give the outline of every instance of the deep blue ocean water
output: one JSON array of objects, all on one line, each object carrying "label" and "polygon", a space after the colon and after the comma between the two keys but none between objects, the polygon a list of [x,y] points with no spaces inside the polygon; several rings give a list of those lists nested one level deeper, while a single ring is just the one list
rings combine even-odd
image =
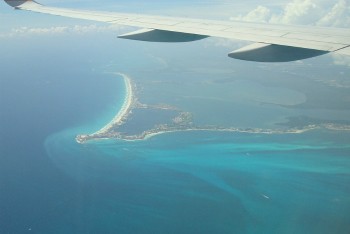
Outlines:
[{"label": "deep blue ocean water", "polygon": [[[1,108],[0,159],[0,233],[186,233],[350,233],[350,134],[345,132],[315,131],[294,135],[272,135],[214,132],[181,132],[159,135],[146,141],[131,142],[108,140],[91,142],[81,145],[76,143],[74,139],[77,134],[95,131],[109,121],[118,110],[123,100],[123,81],[117,76],[89,71],[84,61],[75,61],[74,57],[66,59],[72,66],[66,71],[62,65],[50,61],[50,55],[46,59],[41,57],[37,62],[26,65],[25,58],[18,58],[17,64],[4,62],[7,68],[2,72],[0,99]],[[47,71],[42,72],[40,64],[45,59]]]}]

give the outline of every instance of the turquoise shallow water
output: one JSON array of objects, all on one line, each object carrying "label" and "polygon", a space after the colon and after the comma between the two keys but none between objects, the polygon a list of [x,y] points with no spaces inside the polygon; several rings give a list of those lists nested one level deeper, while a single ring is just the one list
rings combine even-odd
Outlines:
[{"label": "turquoise shallow water", "polygon": [[[347,141],[349,134],[338,132],[329,132],[317,131],[293,135],[271,135],[213,132],[182,132],[159,135],[146,141],[130,142],[109,140],[92,142],[82,145],[75,143],[74,138],[77,130],[72,129],[49,136],[44,145],[51,159],[57,167],[86,188],[83,197],[89,197],[89,202],[83,204],[84,227],[88,230],[103,230],[108,233],[256,233],[346,233],[350,231],[349,219],[350,199],[348,195],[350,191],[350,146]],[[70,219],[69,212],[79,212],[70,206],[65,219]]]}]

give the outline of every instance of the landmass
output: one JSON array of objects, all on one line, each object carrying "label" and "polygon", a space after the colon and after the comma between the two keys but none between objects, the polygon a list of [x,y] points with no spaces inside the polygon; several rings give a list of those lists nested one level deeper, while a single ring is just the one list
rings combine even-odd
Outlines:
[{"label": "landmass", "polygon": [[156,135],[169,132],[188,131],[212,131],[233,132],[248,133],[271,134],[297,134],[312,130],[319,129],[350,131],[350,123],[341,122],[319,121],[313,121],[312,119],[304,117],[290,117],[287,122],[277,124],[284,127],[275,129],[249,128],[223,127],[210,125],[202,126],[197,126],[193,120],[193,115],[189,112],[167,104],[150,105],[142,103],[138,100],[137,93],[137,86],[127,75],[120,73],[115,73],[124,79],[126,93],[124,101],[119,111],[116,115],[109,123],[99,130],[90,134],[81,134],[76,137],[76,141],[82,144],[88,141],[103,139],[116,139],[133,141],[138,140],[144,140]]}]

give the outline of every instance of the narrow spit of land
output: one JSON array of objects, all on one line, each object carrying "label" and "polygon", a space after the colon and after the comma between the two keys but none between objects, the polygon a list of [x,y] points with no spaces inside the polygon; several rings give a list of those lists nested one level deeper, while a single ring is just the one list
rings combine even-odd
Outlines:
[{"label": "narrow spit of land", "polygon": [[83,143],[88,140],[106,138],[110,138],[108,137],[102,137],[104,136],[108,136],[111,129],[115,127],[116,126],[123,124],[127,119],[131,111],[132,107],[135,103],[134,95],[133,90],[133,84],[130,78],[126,75],[122,73],[116,73],[116,75],[120,75],[124,80],[125,87],[126,93],[124,101],[122,106],[118,113],[116,115],[109,123],[99,130],[91,134],[86,134],[78,135],[75,140],[79,143]]}]

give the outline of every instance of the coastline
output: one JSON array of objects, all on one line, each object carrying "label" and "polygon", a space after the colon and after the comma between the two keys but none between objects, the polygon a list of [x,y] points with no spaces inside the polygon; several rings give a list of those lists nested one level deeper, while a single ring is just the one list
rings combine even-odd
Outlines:
[{"label": "coastline", "polygon": [[[320,129],[324,129],[332,131],[350,131],[350,125],[331,123],[311,124],[299,127],[271,129],[253,128],[226,127],[214,126],[197,126],[193,124],[192,115],[190,112],[184,112],[166,104],[162,104],[153,106],[140,103],[135,95],[135,86],[130,78],[126,74],[120,73],[113,73],[120,76],[124,79],[125,89],[125,94],[124,101],[120,109],[113,119],[99,130],[91,134],[82,134],[75,137],[76,142],[82,144],[91,140],[98,140],[111,139],[129,141],[138,141],[147,140],[155,136],[167,133],[176,132],[199,131],[233,132],[239,133],[258,134],[299,134],[310,131]],[[172,119],[172,123],[168,124],[160,124],[156,125],[152,128],[132,134],[118,131],[119,126],[121,126],[128,122],[129,116],[135,108],[144,109],[152,109],[152,108],[164,110],[179,110],[179,115]]]},{"label": "coastline", "polygon": [[123,123],[127,118],[134,103],[134,101],[133,84],[131,80],[126,74],[117,72],[113,74],[119,75],[124,79],[125,89],[126,94],[124,100],[124,101],[120,109],[114,118],[108,123],[100,129],[93,133],[89,134],[83,134],[76,136],[76,141],[79,143],[83,143],[88,140],[97,138],[100,139],[109,139],[109,137],[100,137],[103,136],[108,135],[109,131],[114,127],[123,124]]},{"label": "coastline", "polygon": [[89,140],[111,140],[111,139],[127,141],[141,141],[148,140],[153,137],[164,134],[179,132],[201,131],[206,132],[227,132],[236,133],[259,134],[267,135],[278,134],[302,134],[310,131],[323,129],[331,131],[350,131],[350,128],[338,128],[327,126],[316,126],[312,125],[304,128],[292,129],[251,129],[229,128],[220,128],[212,127],[214,128],[207,127],[209,128],[201,127],[203,128],[197,127],[188,128],[182,129],[152,129],[148,131],[142,132],[141,134],[135,135],[126,136],[122,136],[118,134],[114,135],[114,134],[107,133],[107,135],[101,136],[91,136],[87,139],[85,139],[81,142],[78,141],[78,143],[83,143]]},{"label": "coastline", "polygon": [[91,135],[106,134],[112,127],[116,125],[120,125],[123,121],[128,113],[133,103],[133,93],[131,79],[126,75],[122,73],[114,73],[121,76],[122,76],[124,80],[126,94],[125,97],[123,104],[121,108],[115,117],[106,125],[99,130],[89,135]]},{"label": "coastline", "polygon": [[117,137],[105,138],[110,140],[111,138],[123,140],[128,141],[138,141],[147,140],[155,136],[163,134],[178,132],[200,131],[207,132],[229,132],[236,133],[259,134],[267,135],[276,134],[303,134],[303,133],[315,130],[323,129],[331,131],[350,131],[350,128],[346,128],[326,126],[318,126],[312,125],[304,128],[282,129],[251,129],[229,128],[219,128],[215,127],[211,128],[200,127],[196,127],[184,129],[163,129],[159,130],[155,129],[144,132],[138,135],[135,135],[123,137]]}]

